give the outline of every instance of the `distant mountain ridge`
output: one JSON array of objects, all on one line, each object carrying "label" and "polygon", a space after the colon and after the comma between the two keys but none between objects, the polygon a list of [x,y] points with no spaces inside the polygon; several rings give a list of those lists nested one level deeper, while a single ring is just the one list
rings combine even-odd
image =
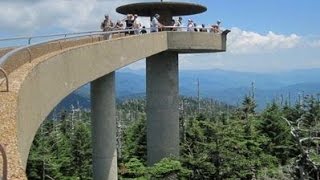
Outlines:
[{"label": "distant mountain ridge", "polygon": [[[238,72],[216,69],[211,70],[181,70],[179,73],[179,80],[180,94],[186,96],[197,96],[197,78],[200,82],[200,94],[202,98],[209,97],[233,105],[241,103],[242,99],[251,89],[251,83],[254,81],[255,95],[260,108],[265,107],[266,104],[280,97],[288,98],[290,96],[292,102],[302,94],[316,94],[320,93],[320,69],[295,70],[287,72],[266,73]],[[117,98],[122,99],[145,96],[145,91],[146,87],[145,82],[145,70],[122,70],[116,73],[116,84]],[[60,106],[64,107],[79,101],[79,105],[86,108],[90,107],[90,85],[85,85],[74,92],[62,102]]]}]

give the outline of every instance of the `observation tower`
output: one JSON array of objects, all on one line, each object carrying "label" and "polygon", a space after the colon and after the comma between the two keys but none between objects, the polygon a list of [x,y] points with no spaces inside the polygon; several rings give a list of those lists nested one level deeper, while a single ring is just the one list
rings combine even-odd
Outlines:
[{"label": "observation tower", "polygon": [[[226,36],[229,30],[217,34],[216,33],[190,32],[173,32],[167,31],[158,33],[165,33],[163,38],[167,38],[169,48],[164,51],[146,58],[146,96],[147,106],[146,110],[147,116],[147,161],[148,165],[152,165],[166,157],[179,157],[179,96],[178,53],[207,53],[222,52],[226,50]],[[136,14],[139,16],[152,18],[156,14],[160,15],[159,22],[165,26],[170,24],[174,16],[182,16],[198,14],[205,12],[208,9],[202,5],[192,3],[176,2],[145,2],[143,3],[135,3],[117,7],[116,12],[123,14]],[[154,41],[155,46],[158,41]]]},{"label": "observation tower", "polygon": [[[0,51],[0,78],[4,77],[1,72],[7,72],[7,92],[0,92],[0,102],[5,102],[5,106],[0,106],[0,128],[2,133],[0,137],[0,143],[6,145],[6,151],[8,159],[8,179],[26,179],[25,170],[31,146],[37,131],[42,123],[48,115],[61,100],[84,84],[91,83],[91,106],[93,161],[93,179],[101,180],[112,179],[118,179],[117,152],[116,142],[117,138],[115,87],[115,71],[146,57],[147,125],[147,157],[148,165],[152,165],[166,157],[179,157],[179,96],[178,55],[182,53],[188,54],[193,53],[216,53],[226,51],[226,40],[229,30],[218,32],[200,32],[170,31],[170,27],[164,31],[160,32],[126,36],[120,31],[100,32],[94,35],[85,33],[71,38],[65,38],[43,42],[17,48],[9,52]],[[200,4],[175,2],[150,2],[124,5],[115,9],[122,14],[137,14],[143,17],[151,17],[157,14],[161,15],[159,21],[164,25],[171,25],[172,17],[198,14],[204,12],[208,9]],[[105,34],[113,34],[110,39],[104,39]]]}]

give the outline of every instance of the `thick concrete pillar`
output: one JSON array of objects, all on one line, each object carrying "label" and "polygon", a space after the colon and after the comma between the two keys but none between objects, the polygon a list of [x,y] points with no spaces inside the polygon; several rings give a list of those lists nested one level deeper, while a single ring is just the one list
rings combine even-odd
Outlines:
[{"label": "thick concrete pillar", "polygon": [[166,157],[179,156],[179,121],[178,98],[179,93],[178,80],[178,54],[174,52],[163,52],[147,58],[146,62],[147,74],[146,72],[147,80],[147,121],[147,157],[148,165],[152,165],[157,162]]},{"label": "thick concrete pillar", "polygon": [[158,11],[158,13],[160,16],[159,22],[163,24],[163,25],[170,26],[173,18],[171,12],[167,11]]},{"label": "thick concrete pillar", "polygon": [[91,92],[92,114],[92,132],[93,154],[93,180],[117,180],[117,162],[116,139],[116,118],[115,89],[115,73],[113,72],[92,82],[91,83]]}]

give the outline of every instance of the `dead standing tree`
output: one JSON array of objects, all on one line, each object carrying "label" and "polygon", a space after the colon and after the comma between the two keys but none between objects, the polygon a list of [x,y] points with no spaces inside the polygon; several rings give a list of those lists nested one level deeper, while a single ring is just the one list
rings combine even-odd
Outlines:
[{"label": "dead standing tree", "polygon": [[[319,155],[318,142],[320,141],[320,137],[315,137],[311,135],[315,133],[314,132],[310,132],[310,129],[302,127],[303,121],[303,116],[300,118],[295,122],[290,121],[286,118],[282,117],[287,123],[291,129],[291,134],[293,137],[295,141],[300,153],[298,157],[296,159],[295,164],[297,165],[299,172],[299,179],[302,180],[306,179],[310,179],[311,175],[314,179],[319,180],[320,178],[320,164],[313,159],[311,155],[313,153]],[[317,145],[315,151],[312,151],[310,145],[311,141]],[[317,130],[316,136],[318,136],[320,132],[320,130]],[[303,134],[307,134],[307,137],[303,137]],[[307,145],[304,144],[306,143]]]}]

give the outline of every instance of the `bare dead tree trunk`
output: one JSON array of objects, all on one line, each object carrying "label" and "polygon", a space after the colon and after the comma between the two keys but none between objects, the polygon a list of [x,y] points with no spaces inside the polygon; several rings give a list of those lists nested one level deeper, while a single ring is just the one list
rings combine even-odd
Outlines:
[{"label": "bare dead tree trunk", "polygon": [[43,169],[42,174],[42,180],[45,180],[46,175],[45,174],[45,163],[43,159],[42,166]]},{"label": "bare dead tree trunk", "polygon": [[302,167],[300,166],[299,166],[300,180],[304,180],[304,171]]},{"label": "bare dead tree trunk", "polygon": [[201,109],[200,104],[200,82],[198,77],[197,82],[197,91],[198,105],[198,114],[200,114],[200,107]]},{"label": "bare dead tree trunk", "polygon": [[309,130],[308,137],[305,138],[301,137],[299,133],[296,133],[301,131],[303,131],[302,130],[299,125],[296,127],[294,127],[290,121],[288,119],[284,118],[283,118],[287,123],[291,129],[291,134],[294,138],[297,143],[298,146],[301,154],[302,156],[303,165],[299,165],[299,168],[300,180],[308,179],[309,177],[310,176],[306,173],[305,172],[305,162],[310,162],[313,168],[316,172],[316,178],[319,179],[319,168],[318,166],[309,156],[310,143],[307,144],[307,150],[303,148],[303,142],[308,140],[309,141],[319,141],[320,139],[320,137],[312,137],[312,134]]}]

